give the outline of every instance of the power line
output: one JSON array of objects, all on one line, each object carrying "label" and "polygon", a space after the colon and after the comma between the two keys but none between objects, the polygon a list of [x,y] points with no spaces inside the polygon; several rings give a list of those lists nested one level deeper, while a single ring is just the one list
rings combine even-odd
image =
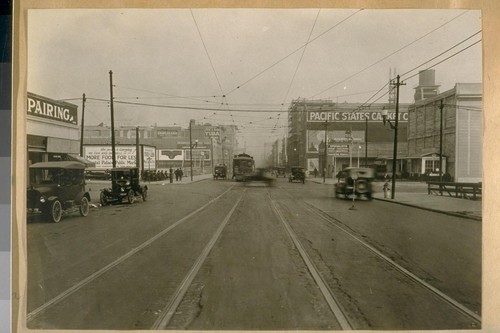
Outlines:
[{"label": "power line", "polygon": [[217,81],[218,85],[223,97],[225,97],[221,84],[214,66],[207,48],[200,30],[199,28],[193,12],[191,8],[190,11],[192,17],[198,33],[201,41],[203,45],[205,52],[207,56],[212,69],[215,77]]},{"label": "power line", "polygon": [[311,96],[312,98],[323,93],[328,90],[356,76],[370,68],[383,61],[395,54],[408,47],[414,44],[424,38],[448,24],[457,19],[461,16],[468,12],[468,9],[462,13],[458,15],[434,29],[402,47],[382,58],[368,66],[346,78],[332,85],[327,88],[316,94]]},{"label": "power line", "polygon": [[343,23],[349,19],[363,10],[364,9],[360,9],[346,18],[325,31],[311,40],[307,43],[301,46],[287,55],[266,68],[246,81],[239,85],[238,86],[227,93],[226,96],[232,93],[245,85],[256,78],[283,61],[303,48],[309,44],[313,42],[322,36]]}]

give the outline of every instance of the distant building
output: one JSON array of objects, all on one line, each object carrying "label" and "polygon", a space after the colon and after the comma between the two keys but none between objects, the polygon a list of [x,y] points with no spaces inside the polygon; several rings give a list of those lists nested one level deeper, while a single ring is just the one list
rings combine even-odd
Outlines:
[{"label": "distant building", "polygon": [[[384,126],[381,113],[382,108],[389,109],[389,119],[395,120],[395,111],[394,106],[387,103],[375,103],[368,107],[362,107],[362,103],[335,103],[330,100],[316,100],[299,99],[293,100],[288,110],[288,126],[289,130],[287,139],[286,164],[290,166],[296,165],[304,167],[310,172],[315,169],[326,171],[327,176],[331,176],[347,166],[365,166],[383,165],[385,170],[391,172],[392,164],[387,162],[392,159],[394,132],[388,125]],[[405,166],[402,162],[407,155],[407,144],[406,129],[408,122],[408,104],[399,103],[399,121],[397,173],[405,172]],[[327,143],[327,153],[325,156],[325,138]]]},{"label": "distant building", "polygon": [[[148,157],[144,164],[144,169],[154,169],[185,168],[190,166],[191,158],[189,154],[193,152],[193,165],[199,172],[210,173],[212,165],[221,164],[230,165],[237,144],[236,135],[236,126],[230,125],[224,125],[198,124],[193,122],[191,129],[191,142],[193,146],[190,151],[190,133],[189,127],[185,128],[178,126],[141,126],[137,127],[131,126],[115,127],[115,145],[136,145],[136,132],[138,128],[140,145],[156,148],[154,159]],[[84,146],[111,145],[111,128],[102,123],[94,126],[85,126],[84,139]]]},{"label": "distant building", "polygon": [[[454,181],[461,182],[477,182],[482,180],[482,85],[478,83],[457,83],[454,88],[432,97],[421,100],[416,100],[414,104],[409,107],[408,132],[408,150],[407,169],[411,177],[420,177],[424,175],[439,175],[440,170]],[[442,140],[442,157],[443,167],[439,165],[441,121],[443,125]],[[440,117],[440,107],[443,102],[443,118]]]},{"label": "distant building", "polygon": [[432,69],[428,69],[419,72],[419,85],[415,89],[414,99],[416,103],[417,102],[429,98],[431,98],[439,94],[439,85],[435,85],[435,71]]}]

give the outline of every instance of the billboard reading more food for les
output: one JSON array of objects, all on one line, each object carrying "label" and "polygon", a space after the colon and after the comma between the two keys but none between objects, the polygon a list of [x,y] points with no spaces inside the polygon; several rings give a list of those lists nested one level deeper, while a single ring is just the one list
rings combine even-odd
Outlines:
[{"label": "billboard reading more food for les", "polygon": [[[95,163],[97,168],[104,169],[110,169],[113,167],[112,162],[112,150],[111,146],[84,146],[84,155],[86,159]],[[116,163],[116,167],[136,167],[136,146],[115,146]]]}]

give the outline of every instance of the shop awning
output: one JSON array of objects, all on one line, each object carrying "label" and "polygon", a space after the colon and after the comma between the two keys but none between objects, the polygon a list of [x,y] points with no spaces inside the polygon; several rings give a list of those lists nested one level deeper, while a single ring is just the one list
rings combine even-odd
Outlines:
[{"label": "shop awning", "polygon": [[78,155],[71,154],[67,154],[67,160],[79,162],[85,164],[86,167],[94,167],[96,166],[95,162],[90,161]]}]

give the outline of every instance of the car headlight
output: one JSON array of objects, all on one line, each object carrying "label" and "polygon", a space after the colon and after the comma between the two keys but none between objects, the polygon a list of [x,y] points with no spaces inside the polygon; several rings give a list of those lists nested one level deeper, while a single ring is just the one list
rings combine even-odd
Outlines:
[{"label": "car headlight", "polygon": [[46,198],[43,196],[40,197],[40,202],[43,203],[47,202],[46,201]]}]

